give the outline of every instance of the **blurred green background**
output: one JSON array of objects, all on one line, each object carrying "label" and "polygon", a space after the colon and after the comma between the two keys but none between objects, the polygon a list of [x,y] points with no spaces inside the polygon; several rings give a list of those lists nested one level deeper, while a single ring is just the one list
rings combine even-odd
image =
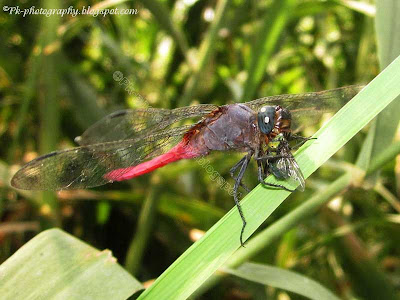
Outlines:
[{"label": "blurred green background", "polygon": [[[207,171],[195,161],[180,162],[127,182],[110,184],[96,189],[54,193],[36,193],[11,189],[9,179],[20,165],[43,153],[76,146],[73,140],[89,126],[107,114],[119,109],[145,107],[175,108],[200,103],[224,104],[245,101],[270,95],[316,91],[369,81],[400,52],[396,45],[399,32],[387,30],[387,35],[379,35],[378,16],[383,23],[400,17],[400,11],[391,10],[390,1],[380,1],[377,14],[373,1],[317,0],[234,1],[180,0],[105,1],[101,2],[44,0],[40,1],[20,1],[17,5],[0,1],[2,7],[18,5],[22,8],[105,8],[133,9],[137,13],[103,16],[54,16],[13,14],[2,10],[0,18],[0,264],[36,234],[48,228],[59,227],[99,249],[109,248],[125,268],[143,282],[155,279],[197,239],[233,206],[233,199]],[[335,198],[317,212],[277,238],[251,260],[293,270],[317,281],[343,299],[377,299],[388,291],[393,299],[399,299],[400,277],[400,161],[392,159],[379,173]],[[366,129],[359,134],[307,181],[307,190],[303,193],[294,193],[268,220],[260,229],[264,229],[301,204],[315,192],[321,191],[355,163],[368,133]],[[234,277],[226,277],[197,296],[203,299],[305,299],[298,295],[287,291],[263,287]],[[241,158],[240,154],[216,153],[209,156],[209,165],[232,185],[228,170]],[[257,184],[256,167],[252,163],[244,179],[251,188]],[[128,90],[116,80],[117,73],[129,81]],[[372,263],[363,269],[358,257],[366,257]],[[304,135],[310,136],[317,128],[306,128]],[[387,133],[391,139],[394,133],[396,126]],[[381,284],[371,285],[366,277]],[[379,53],[377,49],[388,49]]]}]

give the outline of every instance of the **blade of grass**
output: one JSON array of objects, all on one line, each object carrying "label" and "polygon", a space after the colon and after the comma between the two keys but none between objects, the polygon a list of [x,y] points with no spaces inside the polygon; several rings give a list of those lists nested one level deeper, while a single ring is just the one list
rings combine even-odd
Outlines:
[{"label": "blade of grass", "polygon": [[158,206],[159,201],[157,195],[159,190],[153,180],[152,188],[150,188],[148,195],[142,206],[138,220],[137,229],[131,242],[128,249],[126,256],[125,267],[132,275],[136,275],[140,268],[144,251],[148,242],[149,237],[152,229]]},{"label": "blade of grass", "polygon": [[376,13],[376,10],[374,5],[362,1],[344,0],[335,0],[335,2],[336,2],[355,11],[362,13],[370,17],[374,17]]},{"label": "blade of grass", "polygon": [[[386,0],[377,2],[376,27],[378,46],[378,52],[381,69],[385,68],[388,65],[400,54],[400,39],[396,33],[400,31],[400,22],[398,22],[400,15],[400,6],[398,0]],[[358,166],[366,169],[372,157],[376,156],[392,142],[400,120],[400,97],[392,103],[377,117],[368,133],[368,137],[361,150],[362,154],[357,161]]]},{"label": "blade of grass", "polygon": [[[225,265],[230,268],[235,268],[256,255],[261,252],[273,242],[282,236],[286,232],[293,228],[311,216],[321,207],[329,201],[335,196],[342,192],[351,186],[354,177],[351,172],[347,172],[332,183],[321,192],[315,193],[315,195],[308,200],[262,231],[255,236],[246,244],[246,248],[240,248],[230,258]],[[366,175],[373,173],[390,161],[394,159],[400,152],[400,141],[393,144],[382,152],[377,158],[373,160],[369,168],[366,173]],[[206,290],[217,283],[225,274],[216,272],[201,287],[200,289],[196,291],[196,295],[202,294]]]},{"label": "blade of grass", "polygon": [[144,6],[150,11],[161,26],[175,41],[183,55],[189,64],[190,66],[190,61],[188,55],[189,48],[188,43],[184,34],[171,18],[171,14],[167,8],[161,3],[157,0],[141,0]]},{"label": "blade of grass", "polygon": [[[59,135],[59,127],[60,119],[58,86],[59,88],[59,73],[58,64],[59,54],[57,44],[57,38],[56,29],[60,23],[61,19],[59,15],[53,15],[49,17],[42,19],[41,30],[40,46],[42,58],[42,64],[39,73],[39,79],[38,83],[40,87],[38,95],[38,101],[40,116],[40,132],[39,137],[40,141],[39,145],[40,153],[45,153],[55,150]],[[60,220],[58,214],[58,203],[54,193],[48,192],[43,192],[41,198],[42,204],[40,210],[42,214],[47,217],[42,219],[42,226],[46,228],[59,224]],[[58,0],[43,0],[42,7],[49,9],[59,8],[60,4]]]},{"label": "blade of grass", "polygon": [[[351,101],[344,107],[322,128],[316,134],[317,140],[302,147],[295,156],[306,178],[335,153],[392,101],[400,94],[400,58],[398,58],[390,65]],[[236,208],[235,207],[208,231],[204,237],[192,246],[159,277],[152,286],[141,295],[138,299],[185,299],[189,296],[228,259],[239,246],[239,234],[242,224]],[[241,201],[243,211],[248,222],[245,232],[245,238],[252,234],[284,200],[289,195],[287,191],[266,189],[258,185],[254,190]],[[274,182],[274,178],[269,178],[268,182]],[[379,96],[380,102],[375,101]]]},{"label": "blade of grass", "polygon": [[[99,120],[106,115],[106,111],[99,106],[97,102],[97,95],[95,89],[85,79],[81,77],[71,70],[67,71],[66,67],[64,78],[66,85],[68,88],[69,100],[72,105],[73,115],[82,128],[83,129],[87,128]],[[66,57],[63,61],[70,62]]]},{"label": "blade of grass", "polygon": [[341,5],[336,2],[332,1],[326,1],[322,2],[318,0],[316,1],[312,1],[300,2],[295,9],[292,16],[294,18],[302,18],[306,16],[310,16],[322,13],[326,13],[327,12],[335,9]]},{"label": "blade of grass", "polygon": [[219,31],[222,27],[225,21],[228,9],[232,1],[230,0],[222,0],[218,2],[216,9],[215,18],[208,31],[205,36],[204,40],[202,41],[198,55],[198,61],[194,69],[193,73],[187,81],[182,95],[178,102],[180,106],[184,106],[189,105],[195,95],[201,76],[204,71],[209,63],[212,56],[215,51],[216,47],[216,41]]},{"label": "blade of grass", "polygon": [[266,265],[251,263],[245,263],[237,269],[222,268],[222,271],[234,276],[265,285],[290,291],[311,299],[320,300],[318,299],[333,300],[340,300],[333,293],[317,282],[309,278],[298,273],[275,267]]},{"label": "blade of grass", "polygon": [[[36,50],[33,50],[28,60],[27,74],[27,78],[23,86],[24,87],[23,91],[22,102],[19,107],[16,120],[15,133],[13,137],[12,143],[8,151],[8,162],[12,163],[15,158],[16,151],[19,146],[21,134],[24,127],[30,105],[36,91],[37,82],[38,76],[41,66],[41,55],[37,55]],[[35,46],[34,49],[38,49]]]},{"label": "blade of grass", "polygon": [[[367,299],[398,299],[398,296],[392,285],[380,270],[376,261],[372,258],[361,239],[354,233],[348,233],[337,246],[338,251],[340,251],[345,262],[343,266],[350,275],[349,277],[358,293]],[[386,149],[387,145],[392,143],[400,120],[400,96],[385,108],[374,121],[363,144],[361,151],[356,163],[359,168],[366,170],[370,164],[372,159]],[[400,16],[400,6],[398,1],[394,0],[377,1],[377,9],[375,21],[378,44],[378,53],[381,70],[390,64],[397,56],[400,52],[400,39],[396,33],[400,30],[400,24],[398,20]],[[329,219],[334,226],[342,225],[345,221],[339,216],[331,216]],[[373,175],[377,180],[377,174]]]},{"label": "blade of grass", "polygon": [[271,7],[267,10],[266,14],[263,18],[264,21],[260,29],[256,35],[255,43],[252,48],[250,65],[247,71],[247,79],[242,97],[242,100],[247,101],[253,97],[255,92],[261,81],[266,70],[266,66],[275,50],[280,37],[284,30],[290,15],[292,12],[296,1],[290,0],[283,0],[281,1],[275,1]]},{"label": "blade of grass", "polygon": [[[348,187],[351,183],[351,174],[347,173],[336,180],[326,188],[325,188],[323,193],[317,193],[311,198],[265,229],[255,236],[247,243],[245,248],[239,248],[228,260],[225,265],[229,268],[235,268],[239,266],[262,251],[286,232],[293,228],[297,225],[316,212],[321,206],[325,204],[333,197]],[[217,271],[202,285],[200,289],[196,291],[196,295],[202,294],[212,286],[213,286],[226,275]]]},{"label": "blade of grass", "polygon": [[[57,29],[58,36],[65,42],[73,38],[82,32],[83,27],[95,23],[95,18],[90,14],[85,14],[83,15],[79,15],[72,18],[60,25]],[[90,7],[91,11],[97,11],[106,9],[130,1],[128,0],[106,0],[97,3]]]},{"label": "blade of grass", "polygon": [[[377,263],[370,259],[367,250],[364,250],[362,240],[358,238],[356,234],[352,233],[348,233],[337,246],[343,257],[347,262],[345,266],[347,272],[349,273],[355,289],[362,295],[367,298],[372,299],[380,298],[385,299],[396,299],[397,295],[392,286],[381,272]],[[379,115],[374,121],[363,144],[358,158],[356,163],[359,168],[366,170],[371,163],[371,160],[385,150],[388,144],[392,143],[400,118],[398,112],[400,108],[400,99],[399,97],[383,111]],[[400,25],[397,21],[400,14],[400,9],[394,1],[381,1],[377,2],[376,25],[378,44],[380,65],[382,69],[389,64],[400,52],[400,41],[393,32],[400,29]],[[338,225],[335,221],[339,217],[330,219],[334,225]],[[374,174],[374,178],[377,179],[377,174]],[[349,241],[354,241],[354,243],[349,243]],[[358,256],[353,254],[358,252]]]},{"label": "blade of grass", "polygon": [[399,55],[400,49],[400,37],[398,33],[400,29],[400,22],[398,22],[400,15],[400,5],[399,1],[395,0],[383,0],[381,1],[377,1],[376,6],[377,6],[376,23],[376,29],[378,45],[378,52],[380,63],[381,69],[385,68],[389,64]]}]

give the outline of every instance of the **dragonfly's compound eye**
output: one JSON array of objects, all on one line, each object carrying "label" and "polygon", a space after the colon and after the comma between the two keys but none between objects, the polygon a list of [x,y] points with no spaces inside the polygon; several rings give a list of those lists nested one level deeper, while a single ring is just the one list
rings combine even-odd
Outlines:
[{"label": "dragonfly's compound eye", "polygon": [[275,107],[273,106],[264,106],[259,110],[257,118],[258,122],[258,125],[260,129],[263,134],[269,134],[272,130],[274,128],[275,120]]},{"label": "dragonfly's compound eye", "polygon": [[291,114],[289,110],[282,108],[281,113],[281,115],[282,119],[287,120],[291,120]]}]

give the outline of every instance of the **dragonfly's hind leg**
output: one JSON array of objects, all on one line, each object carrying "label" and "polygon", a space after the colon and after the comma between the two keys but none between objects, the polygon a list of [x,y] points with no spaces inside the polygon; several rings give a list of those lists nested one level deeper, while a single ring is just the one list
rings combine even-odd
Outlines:
[{"label": "dragonfly's hind leg", "polygon": [[263,185],[264,187],[266,186],[273,187],[285,190],[290,192],[294,192],[296,190],[289,189],[282,185],[278,184],[274,184],[266,182],[265,183],[265,178],[269,175],[268,172],[268,160],[264,163],[266,163],[264,167],[262,164],[262,160],[260,159],[255,159],[257,160],[258,174],[258,179],[259,183]]},{"label": "dragonfly's hind leg", "polygon": [[240,235],[240,240],[241,246],[245,247],[244,246],[243,237],[244,230],[247,224],[243,213],[240,204],[237,194],[238,194],[238,190],[239,186],[244,186],[241,182],[243,178],[245,172],[251,159],[253,153],[249,153],[244,157],[231,169],[231,174],[233,178],[233,173],[240,167],[239,173],[235,178],[234,176],[235,182],[233,192],[234,200],[239,212],[241,218],[243,223]]}]

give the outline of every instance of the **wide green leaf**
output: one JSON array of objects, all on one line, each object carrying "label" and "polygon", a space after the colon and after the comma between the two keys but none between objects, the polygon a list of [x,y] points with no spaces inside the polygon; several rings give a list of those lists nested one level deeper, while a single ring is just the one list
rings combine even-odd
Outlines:
[{"label": "wide green leaf", "polygon": [[22,247],[12,256],[0,266],[0,294],[2,300],[31,299],[44,299],[48,300],[59,299],[91,299],[95,300],[108,299],[126,299],[134,293],[143,288],[139,282],[119,266],[109,250],[100,251],[84,243],[72,236],[58,229],[53,229],[42,232]]}]

